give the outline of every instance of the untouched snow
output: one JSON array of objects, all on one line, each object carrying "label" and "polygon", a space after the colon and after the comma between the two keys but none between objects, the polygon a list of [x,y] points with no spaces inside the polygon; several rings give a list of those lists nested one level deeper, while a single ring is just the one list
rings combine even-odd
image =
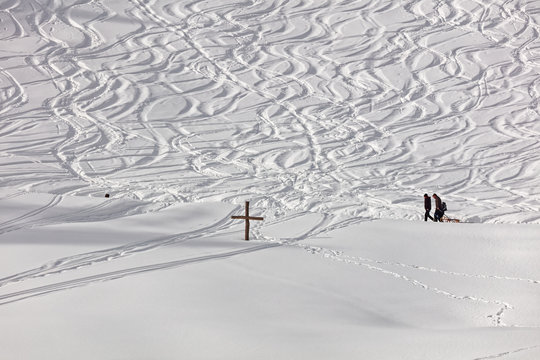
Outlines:
[{"label": "untouched snow", "polygon": [[[503,1],[331,1],[0,0],[0,345],[6,357],[14,359],[346,359],[540,359],[540,104],[540,2],[531,0]],[[437,192],[449,206],[448,216],[463,220],[460,224],[423,223],[423,194]],[[251,242],[242,241],[243,223],[230,215],[242,215],[245,200],[251,201],[251,215],[266,218],[252,223]]]}]

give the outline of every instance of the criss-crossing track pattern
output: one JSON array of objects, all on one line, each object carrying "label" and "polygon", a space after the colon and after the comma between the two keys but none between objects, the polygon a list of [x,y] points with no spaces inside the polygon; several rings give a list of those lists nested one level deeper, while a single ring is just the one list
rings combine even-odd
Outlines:
[{"label": "criss-crossing track pattern", "polygon": [[539,72],[540,68],[539,5],[536,1],[347,1],[247,1],[240,6],[237,1],[194,1],[130,0],[127,10],[109,1],[14,0],[3,3],[0,13],[3,47],[0,55],[1,185],[29,191],[100,195],[109,190],[117,197],[144,199],[161,208],[177,202],[204,200],[239,202],[249,196],[253,203],[267,209],[266,217],[279,217],[293,211],[329,213],[341,223],[368,218],[419,218],[418,197],[426,191],[438,191],[465,220],[489,222],[539,222],[540,186],[536,178],[540,170]]}]

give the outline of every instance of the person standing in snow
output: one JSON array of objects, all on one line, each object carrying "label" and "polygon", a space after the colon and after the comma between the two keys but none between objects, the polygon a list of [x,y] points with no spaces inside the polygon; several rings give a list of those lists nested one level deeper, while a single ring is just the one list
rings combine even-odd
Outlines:
[{"label": "person standing in snow", "polygon": [[434,221],[438,222],[442,222],[442,217],[444,214],[444,212],[442,208],[442,201],[440,197],[436,194],[433,194],[432,198],[433,197],[435,201],[435,204]]},{"label": "person standing in snow", "polygon": [[425,220],[426,222],[428,218],[432,220],[434,220],[433,218],[430,214],[431,208],[431,198],[427,195],[429,194],[424,194],[424,198],[425,216]]}]

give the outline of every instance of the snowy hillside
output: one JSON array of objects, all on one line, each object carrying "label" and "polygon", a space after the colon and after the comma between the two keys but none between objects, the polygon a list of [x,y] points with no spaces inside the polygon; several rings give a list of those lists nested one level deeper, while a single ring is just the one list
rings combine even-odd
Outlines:
[{"label": "snowy hillside", "polygon": [[116,197],[155,201],[158,208],[177,202],[210,201],[241,202],[247,197],[265,209],[266,216],[281,216],[292,211],[328,213],[343,219],[370,218],[419,219],[418,200],[424,192],[439,192],[448,202],[453,213],[467,220],[485,222],[540,222],[539,102],[540,82],[539,3],[518,1],[485,4],[468,1],[437,2],[345,1],[308,2],[226,1],[2,1],[2,52],[0,61],[2,92],[2,187],[33,192],[100,196],[109,191]]},{"label": "snowy hillside", "polygon": [[[12,359],[205,359],[300,358],[435,359],[540,359],[540,145],[540,2],[535,0],[493,1],[285,0],[0,0],[0,319],[0,347]],[[448,215],[463,220],[460,224],[424,223],[422,194],[438,193],[449,206]],[[242,242],[243,222],[230,217],[241,214],[246,200],[251,201],[251,214],[265,219],[251,222],[252,242]]]}]

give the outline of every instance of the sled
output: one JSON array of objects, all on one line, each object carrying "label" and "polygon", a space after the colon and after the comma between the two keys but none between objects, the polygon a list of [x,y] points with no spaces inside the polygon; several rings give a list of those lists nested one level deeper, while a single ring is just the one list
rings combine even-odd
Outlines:
[{"label": "sled", "polygon": [[441,217],[442,222],[447,222],[458,223],[461,221],[458,219],[454,219],[447,217],[449,216],[443,215],[442,219]]}]

